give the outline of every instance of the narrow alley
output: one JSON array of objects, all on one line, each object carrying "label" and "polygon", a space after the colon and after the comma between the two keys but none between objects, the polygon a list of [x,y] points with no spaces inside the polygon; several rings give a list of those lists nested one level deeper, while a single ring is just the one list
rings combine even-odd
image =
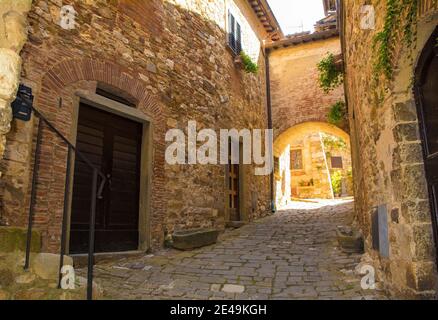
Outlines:
[{"label": "narrow alley", "polygon": [[230,306],[236,300],[438,300],[438,0],[55,0],[0,0],[0,300],[148,300],[206,300],[225,299]]},{"label": "narrow alley", "polygon": [[[384,293],[378,290],[361,290],[361,276],[354,270],[360,261],[361,254],[350,254],[342,252],[336,242],[336,226],[350,224],[354,202],[339,200],[315,203],[296,202],[291,205],[292,209],[281,211],[276,214],[232,231],[226,232],[218,244],[189,252],[173,251],[164,251],[155,255],[121,259],[117,261],[98,263],[95,268],[95,281],[104,289],[104,297],[110,299],[311,299],[386,299]],[[86,269],[78,271],[85,274]]]}]

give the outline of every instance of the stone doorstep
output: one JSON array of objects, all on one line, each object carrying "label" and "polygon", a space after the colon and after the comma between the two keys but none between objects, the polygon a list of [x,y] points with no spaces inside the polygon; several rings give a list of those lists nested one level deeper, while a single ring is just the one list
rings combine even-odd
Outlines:
[{"label": "stone doorstep", "polygon": [[[101,262],[111,261],[118,260],[125,258],[130,258],[141,257],[145,256],[146,252],[138,250],[121,252],[97,253],[94,254],[94,260],[95,264]],[[70,256],[73,260],[75,268],[87,267],[88,263],[88,254],[71,254]]]},{"label": "stone doorstep", "polygon": [[199,228],[201,229],[183,230],[179,231],[175,231],[172,235],[172,244],[173,248],[181,250],[190,250],[207,246],[211,245],[216,243],[219,235],[220,231],[216,229],[209,229]]}]

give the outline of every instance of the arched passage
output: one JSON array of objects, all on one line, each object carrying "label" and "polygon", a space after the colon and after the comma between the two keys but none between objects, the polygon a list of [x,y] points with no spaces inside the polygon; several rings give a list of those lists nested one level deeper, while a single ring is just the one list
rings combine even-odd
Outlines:
[{"label": "arched passage", "polygon": [[275,183],[276,203],[279,208],[286,206],[294,199],[311,199],[315,198],[328,199],[353,195],[351,161],[350,138],[346,132],[336,126],[322,122],[306,122],[294,126],[281,133],[274,142],[275,170]]}]

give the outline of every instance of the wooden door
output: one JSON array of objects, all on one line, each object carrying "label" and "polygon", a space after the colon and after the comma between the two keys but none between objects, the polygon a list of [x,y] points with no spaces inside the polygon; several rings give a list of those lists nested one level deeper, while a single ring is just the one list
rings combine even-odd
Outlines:
[{"label": "wooden door", "polygon": [[[89,106],[81,103],[80,107],[77,134],[77,149],[93,162],[107,177],[102,199],[97,200],[96,220],[95,252],[114,252],[138,249],[139,194],[142,128],[141,124]],[[91,197],[91,169],[77,156],[75,162],[71,216],[70,239],[70,253],[82,253],[88,251],[88,231]]]},{"label": "wooden door", "polygon": [[[426,46],[419,61],[416,74],[416,83],[415,88],[420,129],[422,139],[426,174],[428,185],[430,204],[435,235],[435,242],[438,238],[437,226],[438,224],[438,48],[436,40],[438,37],[438,26]],[[437,250],[437,258],[438,256],[438,248]]]},{"label": "wooden door", "polygon": [[240,210],[240,164],[232,164],[231,157],[231,142],[229,145],[229,153],[228,176],[228,189],[229,205],[230,221],[241,221]]},{"label": "wooden door", "polygon": [[230,168],[229,173],[229,201],[230,217],[230,221],[240,221],[240,195],[239,188],[240,190],[239,168],[239,164],[230,164],[229,167]]}]

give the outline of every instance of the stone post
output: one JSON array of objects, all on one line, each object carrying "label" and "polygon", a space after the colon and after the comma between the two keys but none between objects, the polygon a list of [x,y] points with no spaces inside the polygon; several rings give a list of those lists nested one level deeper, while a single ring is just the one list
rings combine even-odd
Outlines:
[{"label": "stone post", "polygon": [[21,59],[19,55],[27,39],[27,21],[26,16],[31,7],[32,0],[0,0],[0,159],[3,158],[6,141],[6,135],[9,131],[12,118],[12,113],[10,105],[15,98],[20,79],[21,67]]}]

